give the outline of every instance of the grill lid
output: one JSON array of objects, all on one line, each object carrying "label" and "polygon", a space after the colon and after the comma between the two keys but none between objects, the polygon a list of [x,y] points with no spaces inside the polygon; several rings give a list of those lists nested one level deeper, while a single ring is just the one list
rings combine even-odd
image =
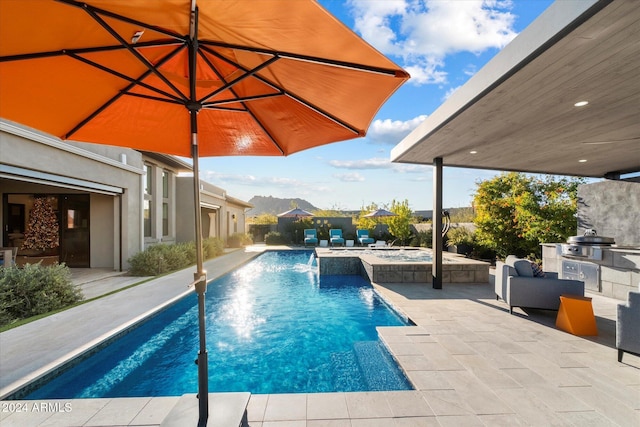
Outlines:
[{"label": "grill lid", "polygon": [[611,245],[615,243],[614,238],[610,237],[598,236],[595,230],[591,229],[585,231],[584,236],[572,236],[567,239],[567,243],[571,244],[582,245]]}]

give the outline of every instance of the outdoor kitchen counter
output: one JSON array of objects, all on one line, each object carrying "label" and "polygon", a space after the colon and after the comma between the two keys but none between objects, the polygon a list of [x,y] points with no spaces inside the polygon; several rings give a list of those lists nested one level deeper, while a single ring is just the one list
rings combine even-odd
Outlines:
[{"label": "outdoor kitchen counter", "polygon": [[557,253],[556,244],[542,244],[543,270],[553,272],[558,272],[560,277],[563,277],[563,263],[571,262],[577,264],[593,267],[597,269],[597,280],[596,287],[588,290],[605,296],[626,301],[628,292],[640,290],[640,247],[602,247],[602,259],[598,260],[569,256],[563,256]]}]

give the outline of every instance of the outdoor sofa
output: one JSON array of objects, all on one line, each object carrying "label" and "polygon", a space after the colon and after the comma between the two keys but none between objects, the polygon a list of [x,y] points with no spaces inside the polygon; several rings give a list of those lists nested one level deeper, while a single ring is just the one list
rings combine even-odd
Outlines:
[{"label": "outdoor sofa", "polygon": [[616,347],[618,350],[618,361],[621,362],[624,352],[640,356],[640,292],[629,291],[628,296],[628,300],[626,304],[618,304],[617,309],[616,336]]},{"label": "outdoor sofa", "polygon": [[495,275],[495,287],[496,299],[502,298],[509,307],[509,312],[513,314],[513,308],[518,307],[555,310],[559,309],[561,295],[571,295],[584,296],[584,281],[558,279],[558,273],[540,271],[535,264],[528,260],[509,255],[505,262],[497,261]]}]

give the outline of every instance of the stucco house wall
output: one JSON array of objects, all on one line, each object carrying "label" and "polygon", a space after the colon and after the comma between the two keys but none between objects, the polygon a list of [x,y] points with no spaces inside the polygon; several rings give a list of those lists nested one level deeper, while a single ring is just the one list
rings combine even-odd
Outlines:
[{"label": "stucco house wall", "polygon": [[[245,211],[253,206],[245,202],[227,195],[225,190],[200,180],[200,189],[202,224],[203,237],[219,237],[225,240],[233,233],[245,233]],[[178,242],[195,241],[195,217],[193,209],[194,201],[193,178],[189,176],[178,176],[176,182],[176,197],[178,209],[176,224],[176,234]]]},{"label": "stucco house wall", "polygon": [[[0,210],[0,225],[8,223],[8,206],[23,205],[27,218],[34,196],[49,194],[57,197],[61,225],[66,220],[59,201],[80,197],[89,211],[88,237],[89,259],[87,267],[127,270],[129,258],[148,247],[156,244],[195,241],[192,177],[179,177],[180,173],[191,170],[191,165],[173,156],[116,147],[78,142],[68,142],[0,119],[0,200],[3,206]],[[245,232],[245,210],[252,205],[228,196],[224,190],[206,182],[201,182],[201,203],[204,236],[218,236],[224,239],[235,232]],[[8,229],[0,233],[0,246],[9,246]],[[82,248],[75,254],[87,254]],[[61,234],[61,241],[71,242]],[[79,239],[84,244],[87,239]],[[81,262],[86,263],[86,256]]]},{"label": "stucco house wall", "polygon": [[[0,197],[6,194],[90,194],[90,241],[91,267],[127,269],[126,260],[141,249],[140,217],[141,177],[143,173],[141,153],[125,148],[76,143],[70,144],[53,137],[36,132],[5,122],[0,122]],[[0,211],[0,222],[2,222],[4,213]]]}]

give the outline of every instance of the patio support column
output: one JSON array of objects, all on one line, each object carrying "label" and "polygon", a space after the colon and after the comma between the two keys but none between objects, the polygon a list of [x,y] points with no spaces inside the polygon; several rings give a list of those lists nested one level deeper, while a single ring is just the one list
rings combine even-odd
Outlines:
[{"label": "patio support column", "polygon": [[442,225],[442,204],[443,190],[442,192],[443,159],[439,157],[434,159],[433,170],[433,212],[432,219],[432,248],[433,252],[432,269],[432,285],[433,289],[442,289],[442,250],[443,246]]}]

